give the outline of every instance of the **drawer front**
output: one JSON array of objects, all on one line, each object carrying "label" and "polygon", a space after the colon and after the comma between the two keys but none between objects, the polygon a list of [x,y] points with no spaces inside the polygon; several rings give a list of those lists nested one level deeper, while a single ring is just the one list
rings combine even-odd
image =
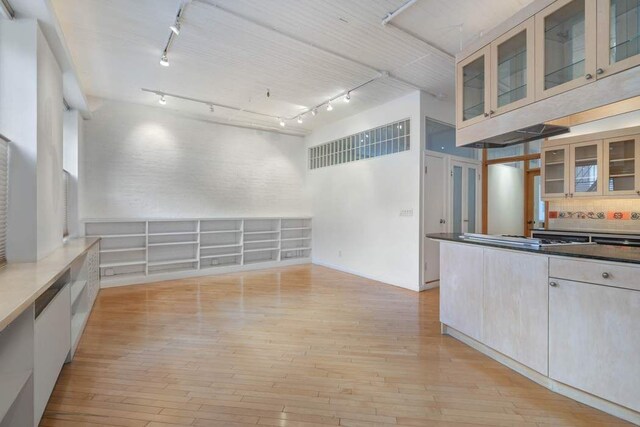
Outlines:
[{"label": "drawer front", "polygon": [[550,277],[611,286],[635,290],[640,290],[640,266],[625,266],[603,262],[561,259],[557,258],[550,258],[549,275]]}]

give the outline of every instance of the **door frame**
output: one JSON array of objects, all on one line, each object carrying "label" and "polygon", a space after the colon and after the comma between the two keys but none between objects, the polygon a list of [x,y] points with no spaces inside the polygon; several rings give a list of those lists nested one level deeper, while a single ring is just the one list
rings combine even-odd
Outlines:
[{"label": "door frame", "polygon": [[[481,226],[482,222],[482,197],[483,179],[482,162],[454,156],[450,156],[448,165],[449,175],[447,192],[448,198],[448,216],[447,220],[449,224],[448,232],[453,232],[453,170],[454,166],[459,166],[463,168],[462,175],[462,200],[463,204],[462,209],[462,213],[463,219],[468,209],[467,203],[468,201],[468,185],[464,185],[468,182],[468,168],[475,168],[478,179],[475,187],[476,193],[476,201],[475,212],[476,210],[475,233]],[[461,224],[461,229],[464,234],[464,224]],[[462,219],[463,223],[466,221]]]},{"label": "door frame", "polygon": [[[535,183],[535,177],[538,176],[542,180],[541,175],[541,169],[539,168],[526,170],[525,175],[525,189],[524,193],[525,203],[524,231],[526,232],[522,235],[529,236],[530,234],[530,225],[536,225],[535,224],[534,213],[533,194],[535,194],[533,191]],[[548,211],[546,201],[545,204],[545,211]],[[542,182],[541,180],[541,187],[540,192],[542,189]],[[530,224],[529,221],[533,221],[534,223]],[[545,215],[545,220],[547,220],[547,215]],[[545,221],[545,227],[547,222]]]}]

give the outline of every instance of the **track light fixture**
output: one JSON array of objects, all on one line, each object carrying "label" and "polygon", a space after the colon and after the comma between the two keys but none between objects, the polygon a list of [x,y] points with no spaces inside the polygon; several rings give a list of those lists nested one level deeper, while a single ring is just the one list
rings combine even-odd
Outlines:
[{"label": "track light fixture", "polygon": [[347,93],[344,98],[344,102],[347,103],[349,103],[351,98],[350,93],[351,92],[347,92]]},{"label": "track light fixture", "polygon": [[297,123],[302,124],[303,122],[302,116],[298,116],[297,119]]},{"label": "track light fixture", "polygon": [[166,105],[167,102],[165,96],[163,95],[162,94],[159,100],[159,103],[162,105]]},{"label": "track light fixture", "polygon": [[281,127],[285,127],[285,121],[281,118],[277,119],[279,120],[279,123]]},{"label": "track light fixture", "polygon": [[215,109],[214,110],[214,105],[212,104],[209,105],[210,108],[210,112],[213,113],[214,113]]},{"label": "track light fixture", "polygon": [[317,108],[315,108],[311,111],[312,115],[312,116],[316,116],[317,114]]},{"label": "track light fixture", "polygon": [[333,109],[333,105],[332,107],[331,101],[328,101],[327,106],[327,111],[332,111]]},{"label": "track light fixture", "polygon": [[167,67],[169,66],[169,62],[168,57],[166,52],[164,52],[161,57],[160,64],[161,65]]},{"label": "track light fixture", "polygon": [[180,34],[181,26],[179,21],[176,21],[175,24],[174,24],[169,27],[172,32],[176,35],[178,35]]}]

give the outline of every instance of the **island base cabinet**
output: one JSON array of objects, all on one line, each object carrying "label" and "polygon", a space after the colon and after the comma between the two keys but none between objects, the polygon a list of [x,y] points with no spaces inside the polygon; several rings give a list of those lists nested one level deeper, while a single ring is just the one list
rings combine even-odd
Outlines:
[{"label": "island base cabinet", "polygon": [[640,410],[640,292],[631,290],[564,280],[550,279],[552,285],[549,291],[549,377],[555,380],[636,411]]},{"label": "island base cabinet", "polygon": [[485,249],[484,255],[483,328],[483,342],[490,347],[547,376],[548,346],[548,258],[544,256],[489,249]]},{"label": "island base cabinet", "polygon": [[483,291],[483,248],[478,246],[456,244],[442,242],[440,250],[440,269],[441,273],[440,294],[440,316],[441,322],[481,342],[482,337]]}]

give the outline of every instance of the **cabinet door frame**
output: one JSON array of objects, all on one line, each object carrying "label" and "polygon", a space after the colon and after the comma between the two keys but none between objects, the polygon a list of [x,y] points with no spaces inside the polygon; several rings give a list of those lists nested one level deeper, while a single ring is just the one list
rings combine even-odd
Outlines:
[{"label": "cabinet door frame", "polygon": [[[533,16],[496,39],[491,44],[491,53],[490,57],[491,61],[491,86],[491,101],[490,116],[496,116],[524,106],[533,102],[535,98],[535,79],[534,75],[535,63],[535,20]],[[500,45],[524,31],[526,34],[526,58],[527,64],[526,73],[526,78],[527,92],[524,98],[501,107],[498,106],[498,61],[499,57],[498,53],[498,49]]]},{"label": "cabinet door frame", "polygon": [[[633,195],[640,191],[640,135],[633,136],[619,137],[614,138],[604,139],[602,151],[603,151],[603,195],[607,196],[616,195]],[[615,191],[609,190],[609,186],[608,184],[610,177],[610,172],[609,167],[610,163],[609,150],[608,148],[610,143],[625,141],[634,140],[635,144],[634,155],[635,160],[634,167],[635,165],[634,190],[625,190]]]},{"label": "cabinet door frame", "polygon": [[[486,120],[489,116],[491,98],[490,81],[491,50],[489,45],[486,46],[456,64],[456,125],[458,129],[464,127]],[[463,89],[464,83],[463,68],[470,63],[476,60],[484,55],[484,113],[478,116],[468,120],[463,120],[464,107],[463,102]]]},{"label": "cabinet door frame", "polygon": [[[602,196],[603,194],[604,181],[603,176],[603,149],[602,151],[603,144],[602,140],[596,140],[579,143],[571,144],[569,146],[570,157],[569,155],[570,162],[569,173],[570,180],[569,183],[569,193],[571,198],[578,197],[578,198],[587,197]],[[597,184],[595,192],[576,192],[575,171],[576,167],[575,160],[575,152],[577,148],[594,145],[597,145]]]},{"label": "cabinet door frame", "polygon": [[640,65],[640,53],[613,64],[609,63],[610,35],[610,0],[598,0],[597,7],[597,70],[596,72],[597,78],[603,78],[608,76]]},{"label": "cabinet door frame", "polygon": [[[558,198],[565,198],[569,195],[570,165],[570,145],[561,145],[541,149],[541,169],[540,167],[542,185],[541,194],[541,198],[545,199]],[[563,193],[546,193],[546,152],[556,150],[561,149],[565,150],[564,163],[564,178]]]},{"label": "cabinet door frame", "polygon": [[[549,89],[544,90],[545,70],[545,18],[570,3],[575,0],[559,0],[535,15],[535,27],[534,31],[535,43],[535,79],[536,101],[544,99],[576,88],[595,81],[596,79],[596,50],[597,38],[596,34],[597,18],[597,13],[596,0],[584,0],[585,6],[585,76],[582,78],[577,78]],[[586,77],[591,74],[591,78]]]}]

